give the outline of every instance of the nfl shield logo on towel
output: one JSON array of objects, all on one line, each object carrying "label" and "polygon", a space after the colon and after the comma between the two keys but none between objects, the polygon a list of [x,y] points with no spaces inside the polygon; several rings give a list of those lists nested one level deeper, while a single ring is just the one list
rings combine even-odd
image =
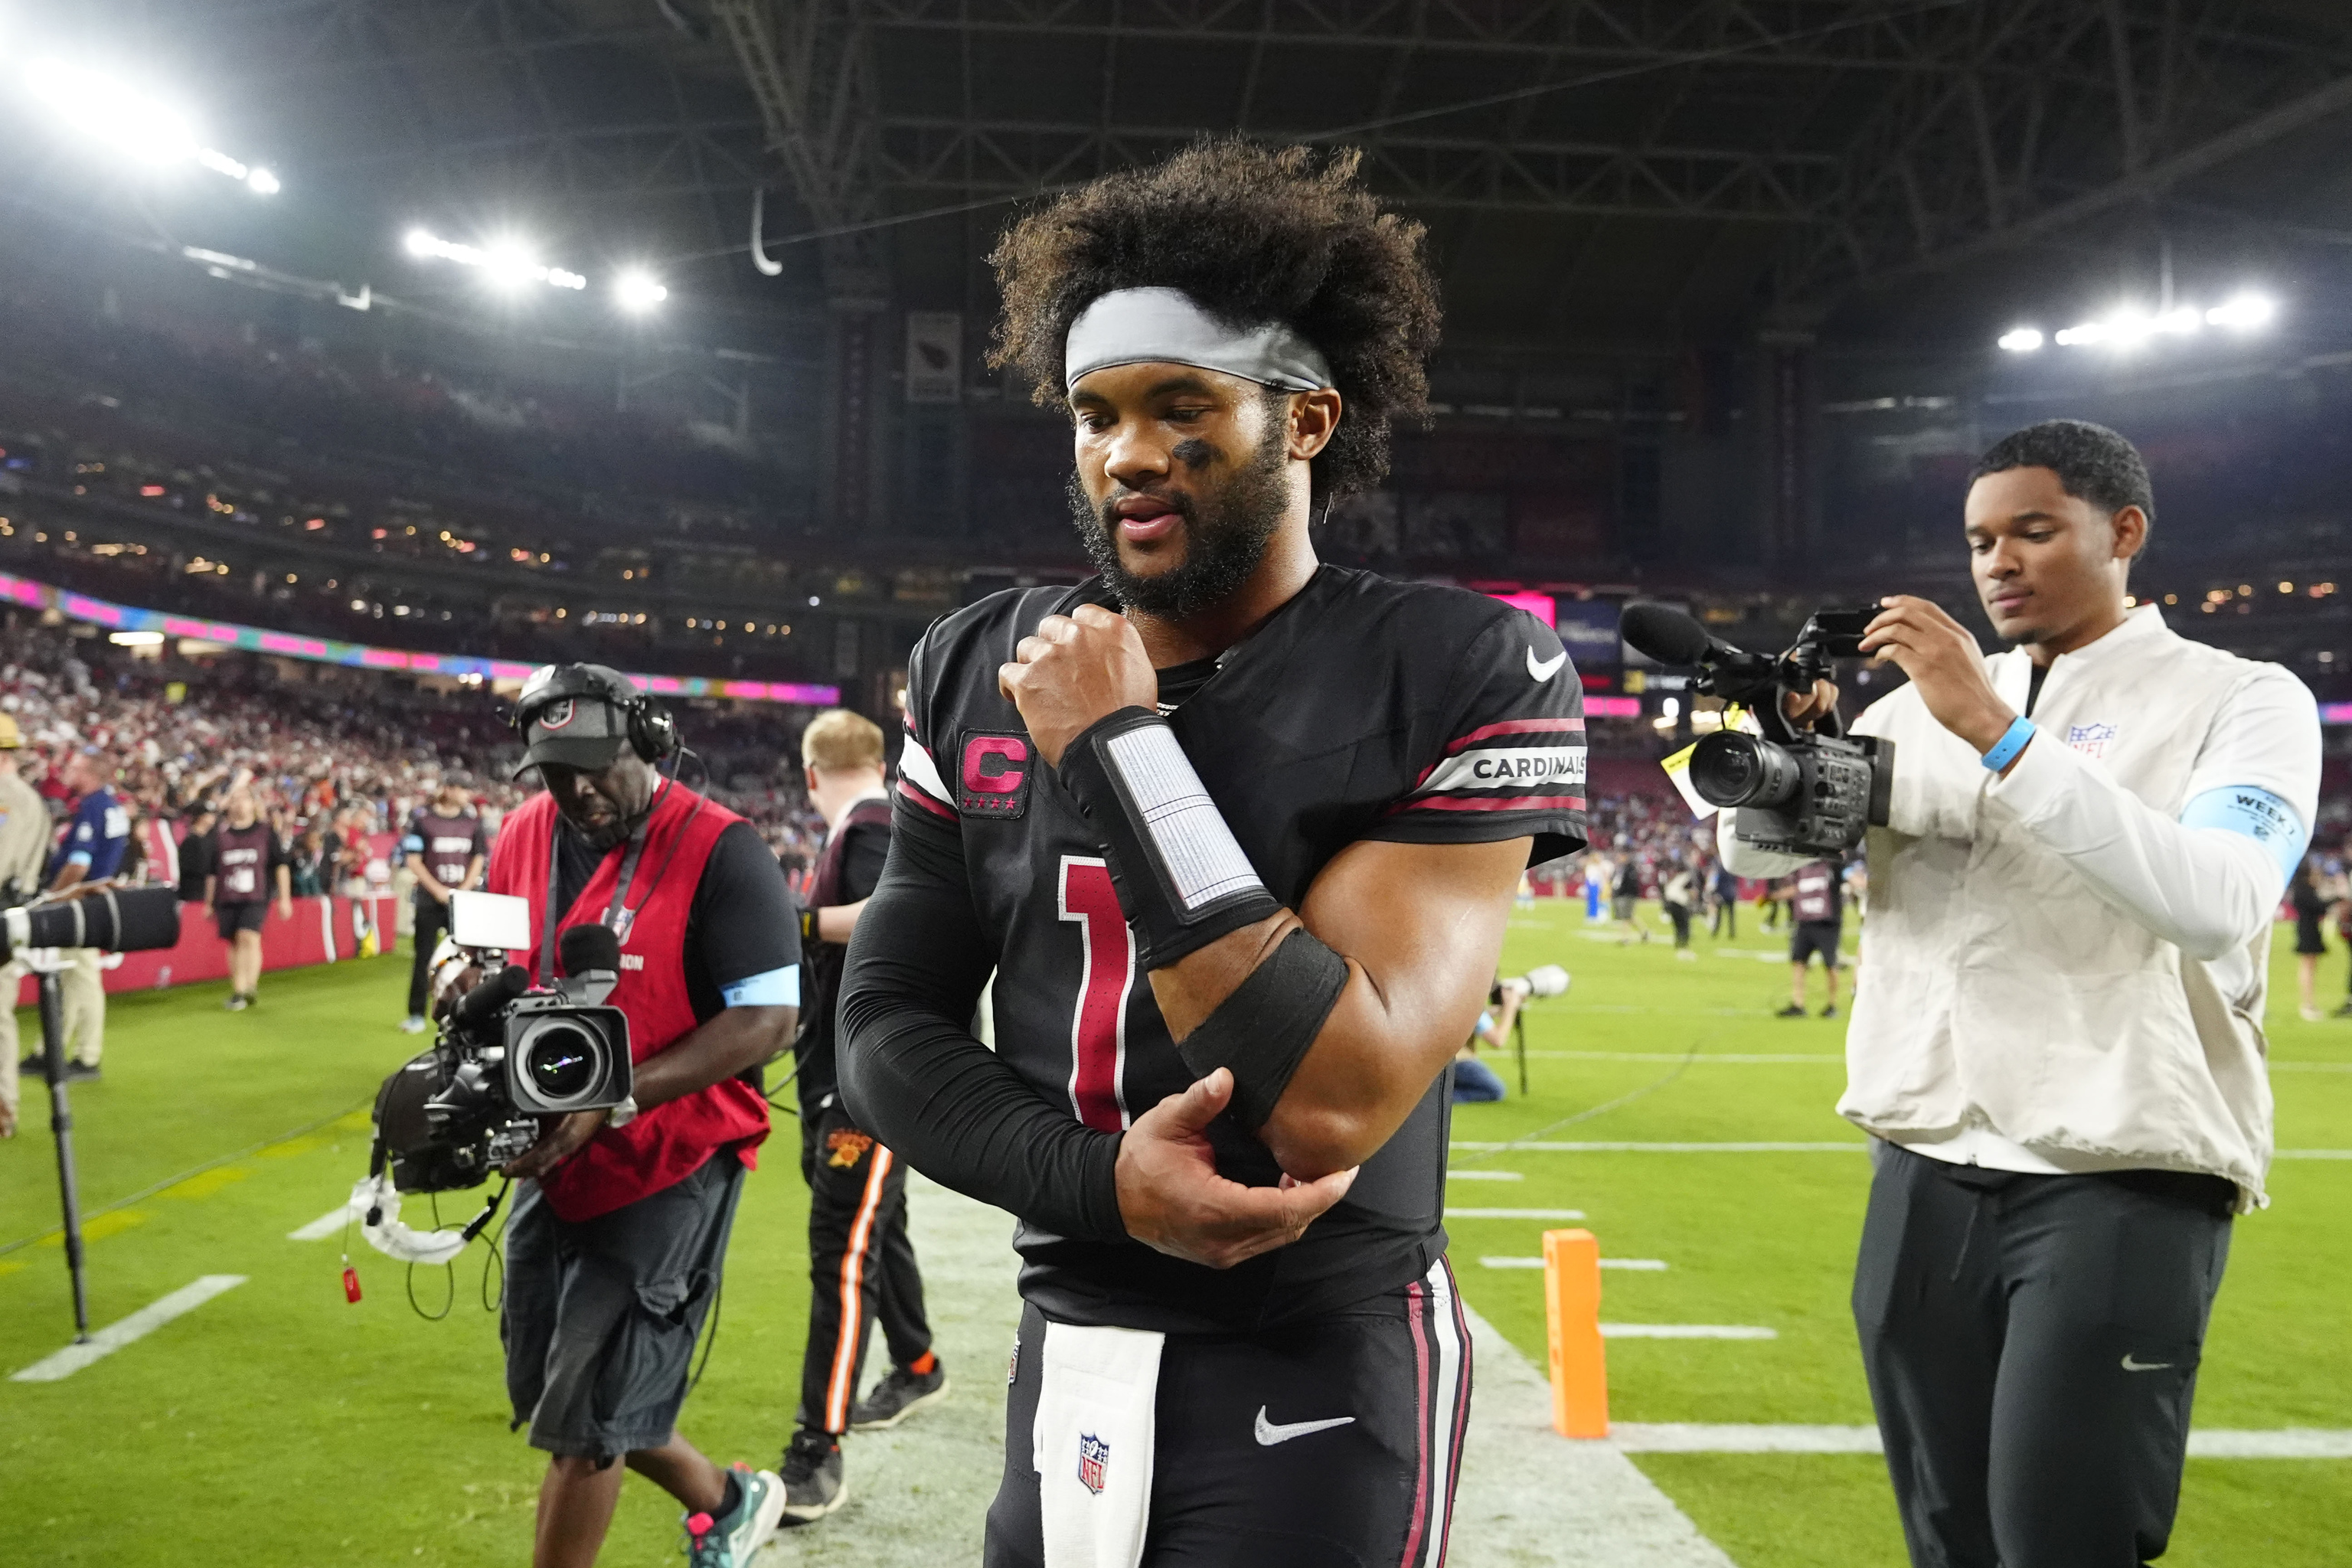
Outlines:
[{"label": "nfl shield logo on towel", "polygon": [[1081,1434],[1079,1440],[1078,1478],[1090,1492],[1099,1494],[1103,1489],[1109,1447],[1107,1442],[1091,1434]]}]

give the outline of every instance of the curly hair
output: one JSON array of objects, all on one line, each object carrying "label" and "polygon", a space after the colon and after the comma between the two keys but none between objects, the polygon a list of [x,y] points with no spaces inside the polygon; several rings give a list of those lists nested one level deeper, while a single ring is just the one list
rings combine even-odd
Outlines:
[{"label": "curly hair", "polygon": [[1280,320],[1301,332],[1325,354],[1344,405],[1342,421],[1312,468],[1317,500],[1375,488],[1388,474],[1390,422],[1426,417],[1426,359],[1439,337],[1441,310],[1419,224],[1384,209],[1359,178],[1359,152],[1265,147],[1240,138],[1202,141],[1154,167],[1104,175],[1010,226],[990,257],[1004,300],[989,363],[1025,371],[1041,406],[1060,403],[1067,330],[1087,305],[1108,292],[1135,287],[1174,287],[1231,326]]},{"label": "curly hair", "polygon": [[2155,514],[2152,482],[2141,454],[2128,439],[2108,427],[2084,421],[2060,418],[2042,422],[2005,436],[1984,453],[1969,476],[1969,485],[1987,475],[2021,468],[2047,468],[2056,474],[2065,493],[2113,513],[2128,507],[2139,507],[2152,531]]}]

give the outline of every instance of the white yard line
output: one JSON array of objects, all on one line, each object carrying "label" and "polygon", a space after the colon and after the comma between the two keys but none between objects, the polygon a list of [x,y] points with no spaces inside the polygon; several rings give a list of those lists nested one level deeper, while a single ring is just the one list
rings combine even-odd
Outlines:
[{"label": "white yard line", "polygon": [[[1612,1424],[1609,1441],[1627,1453],[1743,1453],[1875,1454],[1882,1452],[1879,1433],[1874,1426],[1649,1424]],[[2255,1459],[2352,1459],[2352,1430],[2285,1428],[2272,1430],[2192,1430],[2188,1447],[2190,1458]]]},{"label": "white yard line", "polygon": [[1456,1141],[1450,1145],[1454,1151],[1478,1152],[1571,1152],[1757,1153],[1832,1152],[1860,1154],[1867,1152],[1871,1145],[1867,1141],[1849,1140],[1834,1142],[1532,1142]]},{"label": "white yard line", "polygon": [[242,1276],[215,1275],[204,1277],[93,1334],[88,1341],[73,1344],[11,1375],[11,1381],[23,1383],[58,1382],[246,1281]]},{"label": "white yard line", "polygon": [[1769,1341],[1777,1339],[1777,1331],[1767,1327],[1730,1325],[1643,1323],[1612,1323],[1603,1321],[1600,1326],[1601,1336],[1606,1339],[1709,1340]]},{"label": "white yard line", "polygon": [[[1760,1153],[1867,1152],[1872,1145],[1868,1141],[1827,1142],[1557,1142],[1454,1141],[1450,1146],[1453,1151],[1473,1152],[1540,1152]],[[2273,1160],[2352,1161],[2352,1149],[2286,1149],[2274,1151]]]},{"label": "white yard line", "polygon": [[1509,1171],[1481,1169],[1450,1169],[1447,1173],[1449,1180],[1521,1181],[1525,1179],[1523,1173]]},{"label": "white yard line", "polygon": [[299,1242],[312,1242],[329,1238],[341,1234],[349,1223],[351,1209],[348,1202],[289,1233],[287,1239]]},{"label": "white yard line", "polygon": [[1844,1063],[1843,1053],[1712,1053],[1591,1051],[1531,1049],[1525,1054],[1530,1058],[1633,1062],[1680,1062],[1687,1059],[1694,1065],[1733,1064],[1737,1065]]},{"label": "white yard line", "polygon": [[1448,1206],[1445,1215],[1450,1218],[1531,1220],[1578,1220],[1585,1217],[1584,1211],[1570,1208],[1522,1208]]},{"label": "white yard line", "polygon": [[[1540,1257],[1509,1256],[1484,1256],[1478,1260],[1483,1268],[1504,1269],[1542,1269],[1546,1261]],[[1601,1268],[1636,1271],[1665,1271],[1668,1266],[1664,1260],[1651,1259],[1601,1258],[1598,1265]]]}]

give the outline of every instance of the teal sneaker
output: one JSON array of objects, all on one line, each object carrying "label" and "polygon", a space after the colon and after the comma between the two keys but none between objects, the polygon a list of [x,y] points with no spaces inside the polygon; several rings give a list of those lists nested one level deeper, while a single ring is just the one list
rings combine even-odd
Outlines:
[{"label": "teal sneaker", "polygon": [[775,1531],[785,1502],[785,1489],[780,1478],[772,1471],[753,1471],[739,1462],[730,1468],[740,1492],[738,1506],[728,1515],[716,1517],[701,1511],[684,1517],[689,1568],[748,1568],[755,1554]]}]

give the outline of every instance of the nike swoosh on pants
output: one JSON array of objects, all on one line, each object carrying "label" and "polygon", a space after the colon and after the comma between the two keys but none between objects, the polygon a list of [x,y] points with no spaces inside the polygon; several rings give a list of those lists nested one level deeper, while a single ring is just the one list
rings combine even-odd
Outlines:
[{"label": "nike swoosh on pants", "polygon": [[1304,1436],[1351,1424],[1357,1419],[1352,1415],[1286,1424],[1272,1424],[1268,1419],[1266,1407],[1263,1405],[1255,1416],[1255,1440],[1262,1446],[1273,1446]]}]

